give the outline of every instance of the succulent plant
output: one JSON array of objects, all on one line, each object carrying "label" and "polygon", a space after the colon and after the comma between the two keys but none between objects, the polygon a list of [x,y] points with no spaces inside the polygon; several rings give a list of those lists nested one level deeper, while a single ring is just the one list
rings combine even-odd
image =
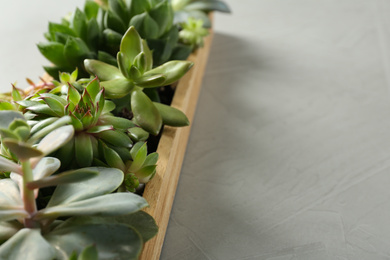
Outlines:
[{"label": "succulent plant", "polygon": [[97,60],[85,60],[84,64],[89,73],[98,77],[101,81],[101,85],[105,88],[107,98],[115,99],[124,98],[128,100],[127,104],[131,106],[131,110],[134,116],[133,121],[151,134],[157,135],[162,127],[163,122],[169,125],[182,126],[188,125],[188,119],[182,112],[172,107],[152,102],[148,96],[143,92],[143,88],[154,88],[171,84],[180,78],[192,67],[193,63],[186,61],[170,61],[153,69],[153,61],[151,52],[146,43],[137,32],[134,27],[130,27],[122,38],[120,46],[120,50],[117,55],[118,68]]},{"label": "succulent plant", "polygon": [[38,93],[27,99],[16,101],[29,119],[32,134],[38,133],[43,129],[57,124],[67,118],[67,122],[72,125],[75,130],[74,136],[53,155],[61,160],[62,169],[93,166],[116,167],[125,173],[126,189],[134,192],[140,183],[145,183],[154,175],[158,156],[156,153],[146,156],[140,156],[138,150],[147,151],[145,142],[150,134],[128,119],[114,116],[110,113],[115,107],[114,103],[104,98],[104,90],[100,86],[97,78],[76,80],[77,76],[77,70],[71,74],[67,73],[62,73],[59,81],[55,81],[55,87],[48,93]]},{"label": "succulent plant", "polygon": [[40,51],[54,66],[47,66],[43,68],[54,78],[58,78],[58,71],[67,72],[72,72],[76,66],[80,69],[80,75],[83,77],[87,76],[83,66],[83,59],[97,59],[113,65],[117,64],[115,56],[119,49],[119,45],[123,35],[130,26],[134,26],[148,43],[153,50],[153,55],[156,65],[161,64],[172,57],[176,59],[186,59],[192,50],[189,47],[182,44],[178,43],[178,34],[179,30],[178,26],[173,25],[173,12],[170,3],[166,0],[135,0],[130,2],[122,0],[111,0],[103,2],[101,6],[97,3],[91,0],[87,0],[83,10],[77,9],[70,18],[63,18],[61,23],[49,23],[49,28],[45,36],[48,42],[39,43],[38,47]]},{"label": "succulent plant", "polygon": [[185,23],[181,23],[182,30],[180,31],[179,36],[180,41],[187,45],[191,46],[193,50],[194,49],[198,48],[203,46],[204,43],[203,38],[209,34],[208,30],[204,28],[203,24],[203,20],[198,20],[191,17],[189,17],[187,21]]},{"label": "succulent plant", "polygon": [[210,28],[211,26],[211,22],[207,14],[212,11],[218,11],[228,13],[230,13],[230,9],[225,2],[218,0],[171,0],[172,7],[174,11],[174,24],[180,23],[184,23],[191,17],[197,19],[199,19],[203,21],[205,27]]},{"label": "succulent plant", "polygon": [[[118,189],[124,178],[124,174],[119,169],[98,167],[83,168],[61,173],[56,173],[61,164],[58,159],[45,156],[63,145],[74,135],[73,127],[69,125],[60,127],[48,134],[35,145],[34,139],[30,132],[29,126],[20,113],[13,111],[0,111],[0,132],[3,142],[17,159],[18,163],[0,156],[0,170],[4,172],[11,172],[10,178],[0,180],[0,200],[2,206],[0,210],[0,259],[65,259],[74,258],[76,254],[95,255],[92,249],[87,249],[91,244],[95,244],[100,259],[137,259],[142,248],[142,244],[153,236],[157,231],[157,227],[150,216],[139,210],[147,205],[146,201],[140,196],[130,193],[110,193]],[[40,188],[56,187],[47,205],[41,208],[36,207]]]}]

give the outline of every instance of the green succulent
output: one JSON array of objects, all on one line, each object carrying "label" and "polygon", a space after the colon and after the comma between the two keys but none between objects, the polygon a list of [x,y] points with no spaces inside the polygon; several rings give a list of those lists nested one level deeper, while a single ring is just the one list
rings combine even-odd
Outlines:
[{"label": "green succulent", "polygon": [[57,78],[58,71],[67,72],[72,72],[76,66],[80,69],[80,75],[83,77],[88,76],[83,66],[84,59],[97,59],[113,65],[117,64],[115,56],[119,49],[119,45],[123,35],[130,26],[134,26],[148,43],[153,50],[153,54],[156,65],[163,63],[172,57],[176,59],[186,59],[192,50],[189,47],[178,43],[178,27],[173,24],[173,12],[168,0],[135,0],[130,2],[122,0],[111,0],[107,1],[102,6],[91,0],[86,1],[83,11],[77,8],[71,17],[67,18],[63,18],[61,23],[49,23],[48,31],[45,35],[48,42],[39,43],[38,47],[40,51],[54,66],[46,66],[45,69],[52,77]]},{"label": "green succulent", "polygon": [[[70,124],[75,128],[75,136],[63,147],[56,154],[62,161],[63,167],[67,167],[70,163],[74,163],[73,167],[87,167],[92,165],[94,158],[101,161],[105,161],[103,156],[98,153],[98,145],[99,141],[111,145],[130,150],[133,143],[127,132],[128,128],[137,127],[134,123],[127,119],[113,116],[110,112],[115,106],[112,102],[105,100],[104,95],[104,89],[101,89],[97,78],[80,83],[81,82],[68,83],[68,86],[60,84],[50,93],[45,93],[39,94],[33,98],[16,102],[23,107],[31,118],[30,123],[32,127],[31,131],[33,134],[37,132],[41,129],[54,123],[64,116],[70,117]],[[65,75],[72,77],[72,75],[64,74],[61,76],[69,79]],[[52,94],[60,91],[60,95]],[[83,89],[81,95],[78,89]],[[67,96],[61,95],[65,91]]]},{"label": "green succulent", "polygon": [[179,38],[181,42],[192,47],[194,49],[198,48],[203,46],[204,43],[203,38],[209,34],[208,30],[204,28],[203,24],[203,20],[197,20],[191,17],[189,17],[187,21],[188,22],[182,23],[180,24],[182,28],[182,29],[179,34]]},{"label": "green succulent", "polygon": [[[75,259],[75,255],[79,255],[78,259],[91,259],[98,254],[104,259],[118,258],[123,259],[137,259],[144,243],[156,234],[158,228],[151,216],[139,210],[147,206],[147,202],[140,196],[130,193],[111,193],[121,186],[125,177],[122,171],[113,168],[91,167],[57,173],[61,162],[55,158],[45,156],[67,143],[73,136],[74,130],[71,125],[62,126],[46,135],[37,142],[22,114],[15,111],[0,111],[0,134],[3,142],[17,159],[17,163],[0,155],[0,171],[11,172],[9,179],[0,179],[0,199],[1,203],[0,216],[0,259],[40,259],[44,260],[59,259]],[[40,200],[39,191],[47,187],[56,187],[45,207],[37,208],[37,201]],[[89,247],[92,243],[94,247]]]},{"label": "green succulent", "polygon": [[153,61],[151,52],[146,43],[137,32],[134,27],[130,27],[122,38],[120,46],[120,50],[117,55],[118,68],[100,61],[87,59],[84,63],[85,67],[90,74],[98,77],[106,91],[106,97],[113,99],[125,98],[134,116],[133,121],[145,130],[152,134],[157,135],[161,128],[163,123],[176,126],[184,126],[189,124],[187,117],[180,111],[172,107],[152,102],[148,96],[142,90],[145,88],[154,88],[171,84],[180,78],[192,67],[193,63],[186,61],[170,61],[153,69]]},{"label": "green succulent", "polygon": [[211,28],[211,22],[207,14],[212,11],[218,11],[228,13],[230,13],[230,9],[227,4],[222,1],[218,0],[171,0],[171,4],[174,11],[174,22],[175,24],[187,22],[188,18],[192,17],[193,18],[202,20],[206,28]]}]

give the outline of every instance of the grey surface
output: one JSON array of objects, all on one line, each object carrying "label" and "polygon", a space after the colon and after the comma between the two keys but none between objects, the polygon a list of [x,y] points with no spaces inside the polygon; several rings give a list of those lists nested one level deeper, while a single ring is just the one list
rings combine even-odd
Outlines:
[{"label": "grey surface", "polygon": [[[340,259],[363,260],[390,259],[390,56],[390,2],[383,0],[227,0],[234,12],[231,16],[216,15],[216,33],[187,151],[161,259],[166,260],[305,260]],[[39,54],[31,54],[47,25],[47,20],[53,20],[74,9],[76,1],[60,2],[70,7],[51,12],[42,3],[61,3],[53,0],[35,1],[22,11],[9,11],[23,0],[13,3],[7,1],[0,14],[2,40],[0,44],[1,88],[16,79],[22,81],[24,76],[34,77],[41,74]],[[26,57],[15,52],[15,45],[27,52]],[[13,40],[5,39],[4,32],[12,36]],[[17,32],[21,29],[26,33],[21,37]],[[31,11],[41,12],[32,16]]]}]

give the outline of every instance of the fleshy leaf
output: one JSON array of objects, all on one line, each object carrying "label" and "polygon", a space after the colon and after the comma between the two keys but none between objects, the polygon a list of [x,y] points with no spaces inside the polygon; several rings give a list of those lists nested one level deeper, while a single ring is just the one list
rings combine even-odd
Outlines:
[{"label": "fleshy leaf", "polygon": [[60,248],[61,259],[68,259],[71,254],[75,250],[78,254],[82,252],[84,248],[92,244],[95,244],[99,255],[99,259],[103,260],[118,259],[123,259],[136,260],[141,252],[142,246],[142,241],[139,235],[131,228],[125,225],[116,223],[114,224],[98,224],[80,225],[68,226],[61,228],[60,226],[48,235],[46,237],[47,241],[55,247]]},{"label": "fleshy leaf", "polygon": [[181,78],[193,65],[193,63],[189,61],[169,61],[162,65],[144,73],[144,76],[151,76],[157,74],[162,74],[166,77],[166,81],[164,83],[165,85],[169,85],[175,82]]},{"label": "fleshy leaf", "polygon": [[43,157],[34,168],[33,171],[33,178],[34,180],[38,180],[40,179],[51,175],[58,170],[61,164],[61,163],[57,158],[51,157]]},{"label": "fleshy leaf", "polygon": [[101,117],[99,121],[103,124],[107,125],[111,125],[116,129],[125,130],[132,127],[135,127],[135,125],[132,121],[125,118],[118,117],[106,115],[105,115]]},{"label": "fleshy leaf", "polygon": [[12,171],[18,173],[18,174],[22,174],[21,167],[19,165],[8,159],[7,159],[0,155],[0,171],[7,172],[9,171],[10,172]]},{"label": "fleshy leaf", "polygon": [[51,176],[46,177],[27,183],[27,188],[32,189],[37,189],[45,187],[54,186],[62,184],[72,183],[76,182],[80,182],[93,177],[94,176],[98,174],[98,172],[87,169],[78,169],[71,171],[65,172]]},{"label": "fleshy leaf", "polygon": [[59,205],[52,207],[47,207],[38,211],[34,218],[38,220],[48,218],[56,218],[62,216],[115,216],[129,214],[133,213],[149,205],[147,204],[145,199],[138,195],[131,193],[111,193],[79,201]]},{"label": "fleshy leaf", "polygon": [[0,111],[0,128],[5,128],[7,129],[12,122],[16,119],[21,119],[26,120],[20,112],[5,110],[2,111]]},{"label": "fleshy leaf", "polygon": [[189,125],[189,121],[186,115],[181,111],[173,107],[163,104],[154,102],[154,104],[161,116],[164,124],[171,126],[181,127],[183,126],[187,126]]},{"label": "fleshy leaf", "polygon": [[86,59],[85,61],[84,59],[84,65],[86,69],[90,74],[98,77],[100,81],[107,81],[119,78],[123,78],[122,74],[117,67],[108,64],[97,60]]},{"label": "fleshy leaf", "polygon": [[131,148],[132,144],[132,142],[129,136],[122,132],[117,130],[108,130],[110,131],[105,131],[95,134],[96,136],[100,138],[106,142],[115,146],[130,148]]},{"label": "fleshy leaf", "polygon": [[10,151],[16,155],[19,160],[24,161],[34,157],[40,157],[44,155],[43,152],[38,149],[34,148],[31,146],[23,142],[18,141],[11,139],[7,139],[7,138],[3,140],[3,143],[8,147]]},{"label": "fleshy leaf", "polygon": [[131,106],[136,122],[145,130],[154,135],[158,134],[162,126],[162,119],[157,109],[149,98],[141,91],[133,91],[131,95]]},{"label": "fleshy leaf", "polygon": [[110,167],[118,168],[119,169],[124,170],[125,166],[121,158],[117,152],[103,144],[102,143],[103,147],[104,159]]},{"label": "fleshy leaf", "polygon": [[110,98],[115,99],[120,98],[125,96],[133,89],[134,85],[132,82],[125,78],[117,78],[112,80],[106,81],[102,81],[101,84],[105,89],[106,98]]},{"label": "fleshy leaf", "polygon": [[132,62],[137,55],[142,51],[142,40],[140,36],[134,27],[135,26],[131,26],[126,32],[122,38],[122,40],[120,46],[120,52],[121,52],[126,56],[128,60]]},{"label": "fleshy leaf", "polygon": [[23,228],[23,226],[20,222],[16,221],[4,221],[0,222],[0,243],[7,240],[17,233],[19,230]]},{"label": "fleshy leaf", "polygon": [[58,128],[51,132],[42,139],[38,145],[37,148],[38,149],[44,153],[45,155],[50,153],[56,150],[66,143],[72,138],[74,134],[74,130],[73,126],[69,125],[65,126],[63,126]]},{"label": "fleshy leaf", "polygon": [[1,245],[0,250],[0,259],[56,259],[56,251],[42,236],[39,229],[30,229],[26,228],[21,230],[15,235],[3,244]]},{"label": "fleshy leaf", "polygon": [[[55,122],[48,125],[42,129],[36,132],[29,140],[30,143],[34,143],[46,135],[55,131],[55,129],[59,128],[71,122],[71,118],[69,116],[65,116],[55,121]],[[66,132],[67,130],[69,135],[71,131],[71,130],[65,128]],[[56,132],[57,135],[60,132]],[[58,141],[55,142],[58,143]],[[63,130],[58,130],[61,131]],[[38,148],[41,149],[43,148]]]},{"label": "fleshy leaf", "polygon": [[86,167],[91,166],[93,157],[93,152],[91,140],[89,135],[85,133],[81,132],[75,136],[75,157],[77,162],[79,166],[84,167]]},{"label": "fleshy leaf", "polygon": [[0,214],[0,221],[4,221],[22,218],[28,216],[28,213],[24,210],[23,203],[18,186],[13,180],[9,179],[2,179],[0,182],[0,203],[1,207]]},{"label": "fleshy leaf", "polygon": [[73,202],[87,199],[95,197],[100,195],[109,193],[117,189],[123,180],[123,172],[117,169],[110,168],[96,167],[89,167],[88,169],[99,172],[99,174],[95,176],[88,180],[78,183],[59,185],[54,192],[52,197],[48,205],[50,207],[62,204],[67,204]]},{"label": "fleshy leaf", "polygon": [[165,85],[166,79],[165,75],[161,74],[155,74],[153,75],[143,76],[134,80],[134,82],[137,86],[145,88],[152,88],[161,86]]}]

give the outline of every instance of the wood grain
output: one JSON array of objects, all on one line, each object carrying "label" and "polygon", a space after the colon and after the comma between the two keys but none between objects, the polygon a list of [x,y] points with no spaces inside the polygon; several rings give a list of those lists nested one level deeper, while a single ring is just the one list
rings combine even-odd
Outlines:
[{"label": "wood grain", "polygon": [[[156,176],[150,182],[146,184],[144,195],[150,206],[144,210],[154,217],[159,227],[159,232],[155,237],[146,243],[140,258],[142,260],[155,260],[160,258],[161,251],[167,228],[178,181],[190,132],[190,126],[182,128],[176,128],[165,126],[157,150],[159,157]],[[179,82],[176,89],[172,103],[173,107],[177,108],[185,113],[190,121],[193,119],[200,90],[203,77],[212,41],[213,31],[210,29],[210,34],[206,37],[204,46],[189,57],[188,60],[194,62],[194,66]]]}]

